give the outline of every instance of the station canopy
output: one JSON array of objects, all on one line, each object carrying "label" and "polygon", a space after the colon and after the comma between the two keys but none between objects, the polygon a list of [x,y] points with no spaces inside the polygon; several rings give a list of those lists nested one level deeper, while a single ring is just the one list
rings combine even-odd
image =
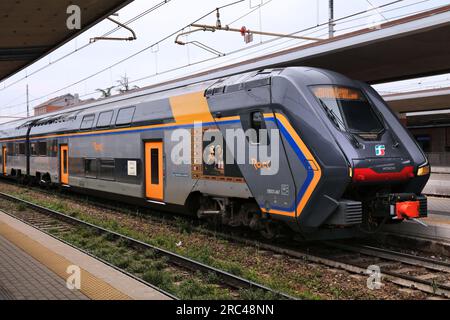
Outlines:
[{"label": "station canopy", "polygon": [[[16,73],[56,49],[131,2],[132,0],[47,0],[0,0],[0,81]],[[81,8],[81,29],[70,30],[67,26],[67,19],[71,16],[67,12],[67,8],[74,4]]]},{"label": "station canopy", "polygon": [[385,100],[393,110],[400,113],[411,112],[416,112],[436,110],[450,109],[450,87],[442,88],[422,90],[413,92],[407,92],[384,95]]}]

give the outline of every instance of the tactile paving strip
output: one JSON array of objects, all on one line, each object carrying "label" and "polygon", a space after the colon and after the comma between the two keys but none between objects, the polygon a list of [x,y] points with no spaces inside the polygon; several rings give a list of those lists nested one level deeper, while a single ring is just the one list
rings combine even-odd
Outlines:
[{"label": "tactile paving strip", "polygon": [[7,289],[5,288],[0,284],[0,300],[15,300],[15,296]]},{"label": "tactile paving strip", "polygon": [[[66,271],[69,266],[74,265],[70,261],[48,249],[39,243],[29,238],[29,237],[4,223],[0,222],[0,234],[9,241],[17,246],[65,280],[69,275]],[[128,300],[131,298],[104,281],[94,276],[85,270],[81,269],[81,286],[80,291],[88,297],[94,300]]]}]

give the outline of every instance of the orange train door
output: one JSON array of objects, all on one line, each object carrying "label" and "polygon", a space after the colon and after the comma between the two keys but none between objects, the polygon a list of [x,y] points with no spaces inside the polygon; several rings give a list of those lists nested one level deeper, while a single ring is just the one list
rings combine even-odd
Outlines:
[{"label": "orange train door", "polygon": [[163,142],[145,142],[145,174],[146,196],[149,199],[161,201],[164,199],[163,194],[164,181],[163,180]]},{"label": "orange train door", "polygon": [[67,145],[61,145],[60,148],[60,180],[62,184],[66,184],[67,185],[69,183],[68,178],[69,178],[69,174],[68,163],[69,165],[68,155],[69,149]]},{"label": "orange train door", "polygon": [[3,167],[2,171],[3,175],[6,175],[7,173],[7,169],[6,164],[7,166],[7,149],[4,145],[2,148],[2,167]]}]

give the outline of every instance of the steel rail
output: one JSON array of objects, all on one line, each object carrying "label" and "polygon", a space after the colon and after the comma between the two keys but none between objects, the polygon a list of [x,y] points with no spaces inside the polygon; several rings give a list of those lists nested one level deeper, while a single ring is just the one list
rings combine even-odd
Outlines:
[{"label": "steel rail", "polygon": [[[331,256],[329,257],[319,253],[314,252],[314,249],[310,249],[306,251],[299,250],[295,248],[271,244],[263,241],[256,241],[231,235],[224,235],[215,233],[216,236],[220,236],[231,241],[235,241],[242,244],[258,246],[259,249],[270,251],[274,253],[283,255],[302,260],[313,262],[333,268],[347,271],[351,273],[359,274],[368,276],[367,266],[362,267],[361,265],[340,259]],[[414,289],[430,294],[450,298],[450,285],[434,283],[433,281],[425,280],[405,274],[400,274],[387,270],[380,272],[380,276],[384,279],[399,286]],[[394,262],[399,261],[397,257],[391,259],[383,258]]]},{"label": "steel rail", "polygon": [[419,256],[412,254],[392,250],[384,248],[377,247],[366,245],[352,245],[335,243],[331,243],[327,242],[327,246],[331,246],[345,250],[364,254],[365,255],[369,255],[383,259],[396,260],[400,262],[433,270],[445,272],[450,273],[450,262],[444,261],[439,260],[431,258]]},{"label": "steel rail", "polygon": [[[364,268],[354,263],[344,261],[318,253],[314,253],[313,250],[303,251],[291,246],[286,246],[270,243],[260,239],[258,240],[241,237],[225,233],[201,229],[194,226],[196,231],[211,235],[218,236],[224,239],[247,245],[258,246],[258,248],[280,254],[325,265],[331,267],[345,270],[352,273],[363,274],[367,275],[367,268]],[[321,242],[325,245],[347,251],[363,254],[368,256],[377,257],[387,260],[426,268],[432,270],[444,272],[449,272],[450,263],[424,257],[417,256],[401,252],[368,246],[360,246],[358,247],[333,243]],[[431,294],[444,296],[450,299],[450,286],[436,283],[405,274],[401,274],[386,270],[381,273],[385,279],[393,283],[404,287],[413,288]],[[89,204],[128,214],[125,210],[88,200]],[[33,188],[33,190],[40,191],[50,194],[54,194],[45,190]],[[73,198],[72,195],[62,195],[68,199]],[[170,221],[165,220],[166,223]]]},{"label": "steel rail", "polygon": [[257,289],[274,294],[282,299],[293,300],[298,299],[281,292],[272,289],[268,287],[232,274],[227,272],[191,259],[161,248],[152,245],[119,233],[93,224],[57,211],[33,203],[5,193],[0,192],[0,197],[15,202],[19,202],[36,211],[46,215],[49,215],[72,225],[77,225],[92,228],[104,234],[112,235],[114,238],[126,241],[131,245],[147,250],[151,250],[161,256],[167,257],[171,263],[183,268],[193,271],[199,271],[206,274],[212,273],[219,278],[222,283],[237,289]]},{"label": "steel rail", "polygon": [[[381,248],[377,248],[369,246],[355,246],[332,243],[325,243],[330,247],[361,254],[368,256],[375,257],[395,262],[399,262],[408,265],[425,268],[425,269],[443,272],[450,274],[448,263],[434,259],[416,256],[404,253]],[[414,276],[403,273],[387,270],[383,270],[381,273],[386,276],[387,279],[395,283],[420,290],[429,293],[444,296],[450,299],[450,286],[446,284],[438,283],[431,280],[421,279],[420,276]],[[334,260],[346,263],[355,267],[361,268],[361,264],[349,262],[344,259],[334,259]]]}]

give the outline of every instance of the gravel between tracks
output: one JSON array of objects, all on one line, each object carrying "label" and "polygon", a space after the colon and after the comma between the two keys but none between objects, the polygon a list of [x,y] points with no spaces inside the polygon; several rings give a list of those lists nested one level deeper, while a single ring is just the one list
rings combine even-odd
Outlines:
[{"label": "gravel between tracks", "polygon": [[[401,290],[393,284],[384,281],[381,290],[369,290],[366,285],[367,278],[362,276],[297,259],[292,259],[288,257],[261,250],[254,246],[239,244],[192,230],[186,222],[181,220],[175,225],[154,220],[150,218],[129,215],[119,211],[109,210],[84,202],[79,199],[61,199],[58,194],[52,195],[22,187],[6,184],[0,182],[0,191],[67,213],[75,215],[79,218],[88,220],[144,240],[152,244],[178,253],[228,271],[235,274],[301,298],[312,299],[425,299],[426,295],[417,291],[409,290]],[[1,202],[0,209],[8,210],[9,203]]]}]

